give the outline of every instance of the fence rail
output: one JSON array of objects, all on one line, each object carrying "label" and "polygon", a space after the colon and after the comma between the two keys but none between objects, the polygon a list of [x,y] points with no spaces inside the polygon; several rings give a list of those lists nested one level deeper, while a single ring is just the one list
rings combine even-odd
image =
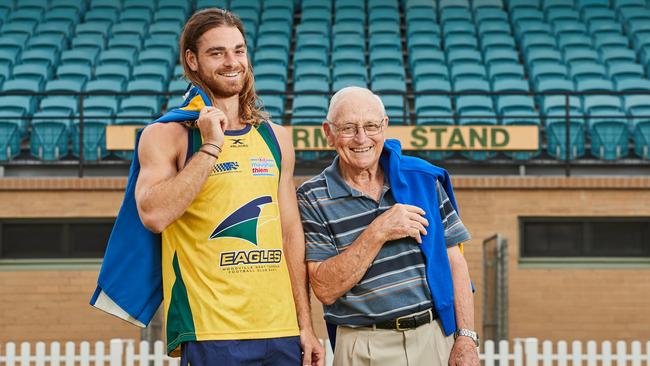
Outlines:
[{"label": "fence rail", "polygon": [[[600,342],[562,341],[557,342],[545,341],[541,342],[533,338],[528,338],[511,341],[485,341],[480,350],[480,358],[484,366],[650,366],[650,341],[613,342],[609,341]],[[99,365],[116,366],[175,366],[179,365],[179,359],[167,357],[162,340],[154,342],[152,350],[148,341],[135,342],[134,340],[114,339],[109,342],[108,350],[102,341],[96,342],[92,351],[89,342],[74,343],[68,342],[64,344],[53,342],[47,347],[43,341],[33,344],[26,342],[20,343],[19,348],[15,343],[9,342],[4,345],[4,354],[0,354],[0,365],[7,366],[51,365],[80,366]],[[331,365],[332,359],[331,350],[329,346],[325,364]],[[327,340],[322,340],[323,344],[328,345]]]}]

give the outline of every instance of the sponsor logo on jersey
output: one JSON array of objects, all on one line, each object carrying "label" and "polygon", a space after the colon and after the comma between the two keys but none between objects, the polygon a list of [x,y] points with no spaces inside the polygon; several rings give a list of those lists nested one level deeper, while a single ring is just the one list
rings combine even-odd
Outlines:
[{"label": "sponsor logo on jersey", "polygon": [[250,159],[251,170],[252,176],[275,176],[273,170],[276,166],[274,159],[270,158],[260,157],[254,157]]},{"label": "sponsor logo on jersey", "polygon": [[243,147],[248,147],[248,143],[247,145],[244,141],[244,138],[231,138],[229,139],[230,143],[230,147],[236,148]]},{"label": "sponsor logo on jersey", "polygon": [[240,167],[238,162],[234,161],[230,161],[228,162],[221,162],[215,163],[213,167],[212,168],[211,176],[218,175],[226,173],[239,173],[241,172]]}]

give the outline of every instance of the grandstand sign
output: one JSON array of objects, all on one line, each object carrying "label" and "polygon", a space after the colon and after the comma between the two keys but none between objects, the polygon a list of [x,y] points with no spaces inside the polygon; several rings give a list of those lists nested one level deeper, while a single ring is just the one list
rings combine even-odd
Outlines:
[{"label": "grandstand sign", "polygon": [[[539,130],[537,126],[458,126],[430,125],[428,126],[391,126],[386,131],[387,137],[401,140],[403,150],[472,150],[529,151],[536,151],[539,147]],[[303,150],[314,151],[332,149],[327,144],[326,138],[321,126],[294,126],[289,128],[293,136],[295,150]],[[143,126],[108,126],[106,133],[106,142],[108,150],[130,150],[134,149],[135,131]]]},{"label": "grandstand sign", "polygon": [[[390,126],[386,131],[387,137],[401,140],[403,150],[491,150],[514,151],[536,151],[539,147],[539,130],[537,126],[457,126],[431,125],[429,126]],[[331,149],[327,144],[323,130],[320,126],[293,126],[292,131],[295,150],[322,150]]]}]

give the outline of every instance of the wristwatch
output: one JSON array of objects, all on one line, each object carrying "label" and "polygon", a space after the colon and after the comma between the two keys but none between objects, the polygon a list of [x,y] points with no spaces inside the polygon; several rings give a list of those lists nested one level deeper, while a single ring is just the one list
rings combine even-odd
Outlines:
[{"label": "wristwatch", "polygon": [[471,338],[474,342],[477,348],[478,346],[479,348],[479,337],[477,333],[477,332],[468,329],[458,328],[454,334],[454,339],[456,339],[460,336],[465,336]]}]

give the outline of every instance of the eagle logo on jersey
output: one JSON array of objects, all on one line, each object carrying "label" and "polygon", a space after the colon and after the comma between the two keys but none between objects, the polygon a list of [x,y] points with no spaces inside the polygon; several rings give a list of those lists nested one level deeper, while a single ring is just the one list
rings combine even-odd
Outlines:
[{"label": "eagle logo on jersey", "polygon": [[257,240],[257,226],[261,211],[261,206],[272,202],[271,196],[261,196],[250,201],[239,208],[234,212],[225,218],[215,229],[209,238],[210,240],[220,238],[238,238],[247,241],[256,246],[258,245]]}]

